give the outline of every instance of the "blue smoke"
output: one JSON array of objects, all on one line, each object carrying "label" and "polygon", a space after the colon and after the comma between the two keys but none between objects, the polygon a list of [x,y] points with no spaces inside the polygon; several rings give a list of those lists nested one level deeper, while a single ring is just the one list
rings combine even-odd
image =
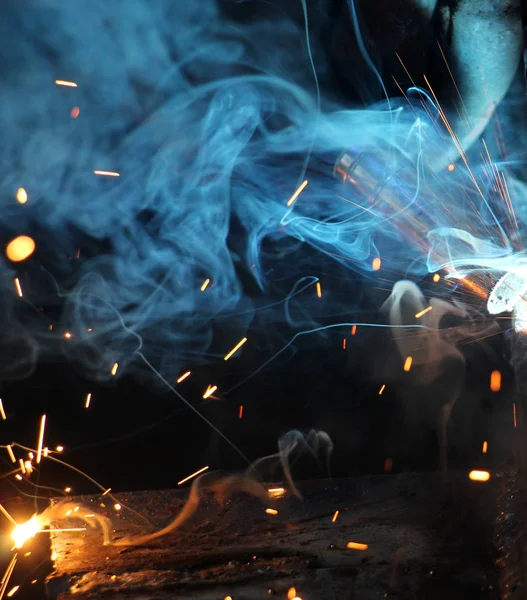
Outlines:
[{"label": "blue smoke", "polygon": [[[58,338],[65,354],[92,377],[106,379],[116,361],[122,374],[139,349],[169,378],[190,364],[209,359],[216,327],[245,332],[256,311],[264,311],[268,322],[286,320],[298,286],[268,296],[269,285],[307,272],[311,257],[297,263],[298,248],[310,247],[347,268],[370,274],[376,257],[389,272],[419,275],[452,263],[452,227],[468,228],[475,239],[490,238],[485,248],[490,257],[511,255],[512,250],[487,197],[492,192],[476,166],[473,170],[484,194],[475,193],[471,174],[461,165],[451,172],[434,173],[430,168],[446,143],[435,104],[420,90],[409,90],[409,101],[396,100],[356,111],[323,92],[319,98],[312,65],[323,80],[329,73],[320,48],[306,46],[306,32],[289,19],[234,22],[213,2],[150,2],[146,0],[95,0],[82,4],[57,0],[12,1],[6,3],[0,23],[0,100],[1,230],[6,242],[23,232],[37,239],[37,254],[16,270],[4,259],[4,348],[16,341],[21,348],[14,367],[6,356],[2,377],[25,376],[40,353],[54,354]],[[334,169],[344,150],[356,162],[353,173],[340,173]],[[11,282],[18,275],[26,303],[23,308]],[[309,184],[290,207],[286,203],[305,178]],[[19,186],[26,189],[30,200],[22,206],[14,199]],[[93,170],[117,171],[121,177],[99,177]],[[54,85],[55,80],[74,80],[77,89]],[[80,107],[78,118],[71,118],[72,107]],[[72,332],[71,340],[61,338],[64,331]]]}]

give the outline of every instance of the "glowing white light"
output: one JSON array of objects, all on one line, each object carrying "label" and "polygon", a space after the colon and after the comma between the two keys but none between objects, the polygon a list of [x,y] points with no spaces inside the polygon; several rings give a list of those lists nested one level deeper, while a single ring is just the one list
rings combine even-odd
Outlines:
[{"label": "glowing white light", "polygon": [[498,314],[504,312],[513,312],[513,324],[516,332],[527,331],[527,303],[524,298],[527,294],[527,272],[518,273],[514,272],[507,272],[496,284],[489,296],[487,304],[487,309],[490,314]]},{"label": "glowing white light", "polygon": [[16,525],[16,526],[11,534],[11,537],[15,544],[15,548],[21,548],[27,540],[32,538],[41,531],[42,525],[38,516],[34,515],[32,518],[24,523]]}]

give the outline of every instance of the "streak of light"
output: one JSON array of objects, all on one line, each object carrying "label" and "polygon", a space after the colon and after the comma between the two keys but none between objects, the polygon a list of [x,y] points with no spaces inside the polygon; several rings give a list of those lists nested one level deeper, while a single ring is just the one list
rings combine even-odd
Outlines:
[{"label": "streak of light", "polygon": [[482,448],[482,453],[485,454],[487,453],[488,449],[488,442],[484,440]]},{"label": "streak of light", "polygon": [[17,522],[15,520],[5,508],[4,506],[0,504],[0,511],[11,523],[12,524],[16,526],[17,524]]},{"label": "streak of light", "polygon": [[225,361],[229,360],[247,341],[247,340],[246,336],[225,356],[224,359]]},{"label": "streak of light", "polygon": [[111,371],[111,375],[114,376],[116,375],[117,371],[119,366],[117,362],[113,364]]},{"label": "streak of light", "polygon": [[22,262],[32,255],[36,247],[35,241],[30,237],[26,235],[22,235],[16,237],[9,242],[6,247],[6,255],[9,260],[13,262]]},{"label": "streak of light", "polygon": [[78,87],[77,83],[69,81],[63,80],[55,80],[55,84],[59,86],[69,87],[76,88]]},{"label": "streak of light", "polygon": [[11,560],[4,574],[0,583],[0,600],[3,598],[6,589],[17,561],[18,554],[15,554]]},{"label": "streak of light", "polygon": [[2,400],[0,398],[0,415],[2,419],[3,420],[7,420],[7,417],[5,413]]},{"label": "streak of light", "polygon": [[501,372],[497,370],[493,370],[491,374],[490,379],[490,389],[492,392],[496,392],[500,391],[501,387]]},{"label": "streak of light", "polygon": [[95,514],[93,513],[91,514],[86,514],[85,513],[84,518],[91,518],[95,517]]},{"label": "streak of light", "polygon": [[306,187],[308,184],[308,180],[304,180],[288,201],[286,205],[288,207],[292,205],[296,200],[301,193]]},{"label": "streak of light", "polygon": [[408,356],[405,361],[403,368],[405,372],[409,372],[411,368],[412,364],[413,361],[412,356]]},{"label": "streak of light", "polygon": [[181,485],[200,474],[208,470],[210,466],[206,466],[188,476],[180,481],[179,481],[177,485]]},{"label": "streak of light", "polygon": [[242,419],[243,415],[243,405],[240,405],[239,408],[239,413],[238,415],[239,419]]},{"label": "streak of light", "polygon": [[487,299],[489,294],[486,290],[470,279],[468,278],[460,278],[460,282],[483,299]]},{"label": "streak of light", "polygon": [[420,318],[427,313],[431,311],[433,307],[432,306],[428,306],[428,307],[419,312],[415,314],[415,318],[418,319]]},{"label": "streak of light", "polygon": [[516,404],[514,401],[513,406],[513,425],[515,429],[517,426],[517,415]]},{"label": "streak of light", "polygon": [[382,395],[386,387],[386,384],[383,384],[379,390],[378,394],[379,396]]},{"label": "streak of light", "polygon": [[345,337],[343,340],[343,349],[346,349],[347,345],[347,341]]},{"label": "streak of light", "polygon": [[102,495],[103,496],[108,495],[111,490],[111,488],[107,488],[109,489],[106,489]]},{"label": "streak of light", "polygon": [[15,278],[14,280],[17,291],[19,297],[23,297],[23,294],[20,282],[18,278]]},{"label": "streak of light", "polygon": [[23,459],[19,459],[19,463],[21,472],[24,474],[26,474],[26,470],[25,466],[24,461]]},{"label": "streak of light", "polygon": [[277,515],[278,513],[279,512],[275,509],[270,508],[266,508],[265,511],[268,514],[273,515]]},{"label": "streak of light", "polygon": [[207,278],[203,283],[200,289],[203,293],[210,283],[210,278]]},{"label": "streak of light", "polygon": [[191,375],[191,371],[187,371],[187,372],[183,374],[177,379],[177,383],[181,383],[183,381],[188,377]]},{"label": "streak of light", "polygon": [[208,399],[218,388],[218,386],[210,386],[210,384],[202,397],[204,399]]},{"label": "streak of light", "polygon": [[318,281],[316,284],[316,289],[317,297],[320,298],[322,297],[322,291],[320,282]]},{"label": "streak of light", "polygon": [[89,408],[91,400],[92,393],[88,393],[86,397],[85,404],[85,408]]},{"label": "streak of light", "polygon": [[368,549],[368,544],[361,543],[355,542],[348,542],[346,545],[347,548],[362,551],[364,551]]},{"label": "streak of light", "polygon": [[380,257],[375,257],[372,262],[372,269],[375,271],[379,271],[381,267],[382,262]]},{"label": "streak of light", "polygon": [[14,596],[16,592],[20,589],[20,585],[15,585],[6,595],[6,597],[10,597]]},{"label": "streak of light", "polygon": [[16,463],[16,459],[12,449],[11,445],[7,445],[6,448],[10,458],[13,463]]},{"label": "streak of light", "polygon": [[80,108],[76,106],[74,107],[73,107],[70,113],[71,117],[74,119],[75,119],[79,116],[80,112]]},{"label": "streak of light", "polygon": [[45,429],[46,418],[46,415],[44,414],[41,418],[39,434],[38,438],[37,453],[36,461],[38,465],[41,462],[43,442]]},{"label": "streak of light", "polygon": [[285,488],[281,487],[276,487],[278,488],[270,488],[267,490],[270,497],[275,498],[280,498],[284,497],[285,493]]},{"label": "streak of light", "polygon": [[476,470],[472,470],[469,474],[469,479],[473,481],[482,482],[487,482],[490,478],[490,474],[488,471]]},{"label": "streak of light", "polygon": [[437,283],[441,278],[439,274],[437,273],[436,272],[433,276],[433,281]]},{"label": "streak of light", "polygon": [[352,336],[356,335],[357,329],[357,325],[353,325],[351,329],[351,334]]},{"label": "streak of light", "polygon": [[17,190],[16,197],[17,201],[21,204],[25,204],[26,203],[28,199],[28,195],[26,191],[23,187],[21,187]]},{"label": "streak of light", "polygon": [[120,174],[117,172],[108,171],[102,170],[94,170],[94,174],[102,176],[116,177],[120,177]]},{"label": "streak of light", "polygon": [[336,510],[332,518],[332,523],[334,523],[336,522],[339,515],[339,510]]}]

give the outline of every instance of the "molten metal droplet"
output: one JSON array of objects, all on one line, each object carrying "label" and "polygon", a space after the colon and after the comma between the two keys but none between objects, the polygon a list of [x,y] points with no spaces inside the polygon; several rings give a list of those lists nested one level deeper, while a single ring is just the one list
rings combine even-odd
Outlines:
[{"label": "molten metal droplet", "polygon": [[23,235],[17,237],[10,242],[9,243],[6,248],[6,252],[7,258],[13,262],[20,262],[26,259],[32,255],[36,246],[34,240],[28,236]]}]

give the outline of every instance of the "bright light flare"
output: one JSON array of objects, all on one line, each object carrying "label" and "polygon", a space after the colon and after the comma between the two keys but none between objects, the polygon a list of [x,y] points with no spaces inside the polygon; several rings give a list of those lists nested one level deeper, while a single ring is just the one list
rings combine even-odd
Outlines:
[{"label": "bright light flare", "polygon": [[472,470],[469,474],[469,479],[473,481],[480,482],[485,482],[489,481],[490,477],[490,473],[488,471],[476,470]]},{"label": "bright light flare", "polygon": [[286,205],[288,207],[292,205],[296,200],[301,193],[306,187],[308,184],[308,180],[304,180],[288,201]]},{"label": "bright light flare", "polygon": [[6,255],[9,260],[13,262],[22,262],[32,255],[36,247],[35,241],[30,236],[22,235],[15,238],[8,243],[6,247]]},{"label": "bright light flare", "polygon": [[244,337],[228,354],[224,357],[224,361],[226,361],[230,359],[247,341],[247,337]]},{"label": "bright light flare", "polygon": [[202,397],[204,399],[208,399],[218,388],[218,386],[210,386],[210,384]]},{"label": "bright light flare", "polygon": [[20,585],[15,585],[5,596],[9,598],[14,596],[16,592],[20,589]]},{"label": "bright light flare", "polygon": [[438,273],[435,273],[433,276],[433,281],[436,283],[440,281],[441,277]]},{"label": "bright light flare", "polygon": [[11,538],[15,544],[15,548],[22,548],[26,541],[32,538],[42,530],[42,523],[40,519],[36,514],[23,524],[17,524],[11,534]]},{"label": "bright light flare", "polygon": [[270,488],[267,490],[270,497],[276,499],[278,499],[284,497],[285,493],[285,488],[281,487],[276,487],[278,488]]}]

